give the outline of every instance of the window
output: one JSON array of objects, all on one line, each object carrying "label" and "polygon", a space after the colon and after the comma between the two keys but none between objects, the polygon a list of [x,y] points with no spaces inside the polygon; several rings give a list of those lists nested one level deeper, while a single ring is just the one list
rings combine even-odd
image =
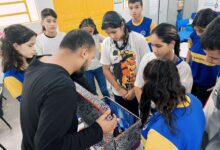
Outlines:
[{"label": "window", "polygon": [[0,0],[0,27],[5,26],[11,25],[12,24],[23,23],[27,23],[37,21],[39,20],[39,16],[37,11],[36,6],[35,0]]}]

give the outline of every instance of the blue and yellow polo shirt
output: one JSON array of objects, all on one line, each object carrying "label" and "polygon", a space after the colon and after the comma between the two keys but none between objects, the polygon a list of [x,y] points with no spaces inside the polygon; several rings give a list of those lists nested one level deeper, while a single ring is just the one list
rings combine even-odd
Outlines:
[{"label": "blue and yellow polo shirt", "polygon": [[189,49],[191,53],[191,58],[190,65],[192,72],[194,84],[198,86],[209,87],[211,87],[215,85],[218,75],[220,68],[220,66],[210,63],[205,60],[206,59],[206,55],[201,45],[200,37],[197,35],[195,31],[190,35],[190,38],[188,42],[189,44]]},{"label": "blue and yellow polo shirt", "polygon": [[7,70],[4,74],[4,84],[5,88],[9,91],[13,98],[15,98],[19,101],[21,101],[22,87],[22,86],[24,79],[24,71],[17,71],[14,69],[11,68]]},{"label": "blue and yellow polo shirt", "polygon": [[203,134],[205,127],[205,118],[201,102],[194,96],[191,94],[187,94],[186,97],[187,101],[183,104],[179,104],[176,109],[173,110],[174,119],[173,124],[175,128],[174,133],[171,133],[167,125],[163,116],[159,113],[158,112],[154,113],[150,119],[148,124],[143,128],[141,132],[142,138],[142,143],[144,147],[145,150],[200,150]]},{"label": "blue and yellow polo shirt", "polygon": [[144,16],[139,24],[132,23],[134,22],[131,19],[127,24],[131,30],[139,33],[143,35],[146,39],[149,44],[150,42],[150,34],[152,30],[156,27],[156,23],[153,22],[152,19],[145,17]]}]

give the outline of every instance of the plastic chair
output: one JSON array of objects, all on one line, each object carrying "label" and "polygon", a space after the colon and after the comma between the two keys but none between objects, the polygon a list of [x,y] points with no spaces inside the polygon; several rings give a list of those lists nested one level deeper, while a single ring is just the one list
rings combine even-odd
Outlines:
[{"label": "plastic chair", "polygon": [[191,19],[194,19],[197,13],[195,12],[194,11],[191,15]]},{"label": "plastic chair", "polygon": [[177,20],[176,25],[176,27],[178,30],[179,31],[186,27],[189,23],[189,19],[183,19],[181,20]]}]

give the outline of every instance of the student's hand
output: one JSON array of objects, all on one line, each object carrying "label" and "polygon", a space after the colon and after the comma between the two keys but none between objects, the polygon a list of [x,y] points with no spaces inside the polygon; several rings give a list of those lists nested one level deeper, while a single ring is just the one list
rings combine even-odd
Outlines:
[{"label": "student's hand", "polygon": [[135,92],[133,87],[132,90],[131,88],[125,96],[125,99],[128,100],[133,100],[135,97]]},{"label": "student's hand", "polygon": [[128,92],[124,89],[120,87],[118,90],[117,90],[120,95],[124,98],[125,98],[125,96]]},{"label": "student's hand", "polygon": [[113,119],[111,120],[106,120],[107,117],[110,113],[110,111],[106,111],[103,115],[99,117],[96,121],[100,126],[102,128],[104,136],[105,135],[110,133],[114,133],[113,132],[117,125],[117,119],[115,115],[113,115]]}]

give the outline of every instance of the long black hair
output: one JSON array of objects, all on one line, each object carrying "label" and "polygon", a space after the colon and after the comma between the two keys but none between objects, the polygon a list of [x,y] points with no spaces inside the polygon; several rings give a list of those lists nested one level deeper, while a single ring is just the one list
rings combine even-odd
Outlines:
[{"label": "long black hair", "polygon": [[178,34],[178,32],[175,26],[171,24],[166,23],[163,23],[159,24],[156,28],[155,27],[151,33],[151,35],[154,34],[156,34],[159,39],[160,39],[165,43],[169,44],[173,41],[175,41],[174,51],[177,56],[179,56],[180,48],[180,38]]},{"label": "long black hair", "polygon": [[117,42],[118,41],[114,41],[115,44],[117,48],[121,50],[125,48],[128,42],[129,34],[131,31],[126,23],[125,19],[119,14],[117,12],[113,11],[108,11],[104,16],[102,22],[102,30],[106,30],[108,28],[113,28],[113,29],[122,27],[123,25],[124,27],[124,32],[123,43],[121,48],[118,47]]},{"label": "long black hair", "polygon": [[22,70],[24,67],[24,63],[22,59],[22,57],[14,47],[13,44],[16,43],[19,45],[23,44],[29,41],[33,36],[37,36],[37,34],[35,32],[28,28],[22,25],[17,24],[9,26],[3,30],[5,35],[3,39],[2,37],[2,48],[1,46],[2,52],[2,60],[3,72],[5,72],[10,68],[12,68],[18,71],[22,71]]},{"label": "long black hair", "polygon": [[192,23],[193,28],[194,27],[197,26],[202,28],[206,28],[207,25],[218,16],[216,12],[213,10],[209,8],[205,9],[203,9],[198,12],[195,17]]},{"label": "long black hair", "polygon": [[148,118],[151,111],[151,102],[154,102],[156,106],[156,111],[160,113],[164,118],[170,130],[172,131],[176,128],[173,125],[174,117],[172,113],[173,109],[175,109],[179,103],[183,102],[184,103],[186,101],[185,96],[185,88],[182,86],[176,65],[171,61],[167,60],[155,59],[148,63],[146,67],[144,69],[143,75],[145,82],[145,84],[143,88],[143,92],[141,96],[140,107],[142,123],[143,125],[146,124]]},{"label": "long black hair", "polygon": [[99,33],[93,20],[94,19],[88,18],[84,19],[83,19],[80,24],[79,27],[80,29],[84,27],[91,26],[94,30],[94,34],[93,32],[94,35],[99,34]]}]

